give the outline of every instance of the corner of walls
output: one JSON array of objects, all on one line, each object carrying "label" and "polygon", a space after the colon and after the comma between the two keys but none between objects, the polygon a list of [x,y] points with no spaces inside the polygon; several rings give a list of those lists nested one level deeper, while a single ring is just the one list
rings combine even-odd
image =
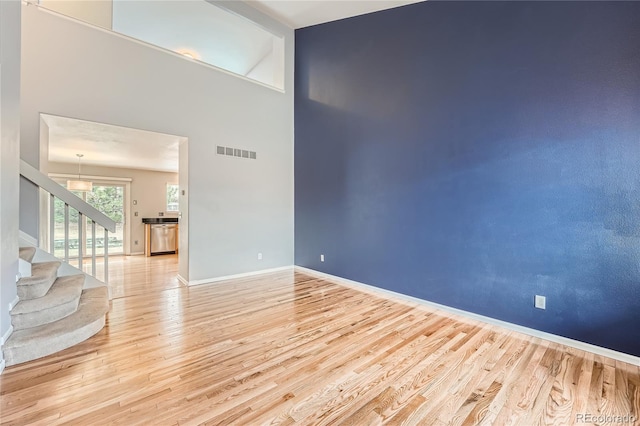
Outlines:
[{"label": "corner of walls", "polygon": [[[277,91],[110,32],[45,12],[36,7],[23,8],[22,115],[23,148],[37,152],[40,112],[85,120],[188,137],[188,188],[189,192],[188,209],[188,265],[179,265],[180,270],[190,281],[288,265],[293,261],[293,29],[280,26],[286,45],[286,77],[285,92]],[[258,161],[216,155],[216,145],[252,150],[258,153]],[[275,21],[245,5],[259,24],[277,26]],[[255,255],[264,252],[264,259],[260,262]],[[97,98],[101,102],[87,102]]]},{"label": "corner of walls", "polygon": [[529,336],[536,337],[552,342],[599,355],[634,365],[640,366],[640,357],[576,340],[507,322],[490,317],[481,315],[425,300],[357,281],[347,279],[300,266],[295,266],[296,271],[331,281],[381,297],[404,303],[418,304],[439,311],[488,324],[499,326],[505,329],[521,333]]},{"label": "corner of walls", "polygon": [[[295,256],[296,264],[496,319],[626,353],[640,356],[640,247],[639,211],[640,122],[636,114],[640,109],[640,55],[639,2],[423,2],[296,31],[295,165]],[[547,296],[546,310],[534,307],[535,295]]]}]

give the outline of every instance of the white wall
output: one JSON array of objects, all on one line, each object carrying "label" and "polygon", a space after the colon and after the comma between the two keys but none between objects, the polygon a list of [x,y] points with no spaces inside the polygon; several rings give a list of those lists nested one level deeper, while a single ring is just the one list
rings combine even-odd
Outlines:
[{"label": "white wall", "polygon": [[[131,212],[131,234],[129,240],[129,252],[133,254],[144,252],[144,226],[142,222],[142,217],[158,217],[158,212],[163,212],[166,217],[175,217],[179,214],[166,212],[166,183],[178,184],[178,173],[162,172],[145,170],[84,165],[82,169],[83,176],[92,176],[126,178],[132,179],[130,185],[130,196],[131,204],[129,208]],[[73,175],[77,173],[77,163],[66,163],[48,162],[48,173],[67,174]],[[138,203],[133,205],[134,199]],[[138,216],[133,215],[138,211]],[[138,245],[134,244],[137,239]]]},{"label": "white wall", "polygon": [[[179,257],[178,274],[181,279],[188,280],[189,272],[188,266],[189,252],[189,195],[190,193],[187,173],[179,173],[179,188],[180,192],[179,199],[180,218],[179,235]],[[179,170],[189,170],[188,151],[188,140],[181,140],[179,144]]]},{"label": "white wall", "polygon": [[[39,113],[46,113],[188,137],[189,239],[189,260],[186,279],[193,281],[293,264],[293,31],[245,5],[240,5],[240,9],[262,25],[284,35],[286,39],[286,94],[123,37],[29,6],[23,6],[22,121],[22,158],[38,167]],[[258,153],[258,161],[216,155],[216,144],[253,150]],[[263,252],[263,261],[257,261],[257,252]]]},{"label": "white wall", "polygon": [[265,82],[279,88],[283,87],[284,81],[284,75],[283,71],[284,63],[284,43],[282,39],[273,36],[272,44],[272,48],[267,55],[261,58],[246,75],[250,78],[263,82]]},{"label": "white wall", "polygon": [[[18,210],[19,198],[18,194],[19,180],[20,104],[20,22],[21,6],[18,0],[2,0],[0,4],[0,166],[0,339],[10,330],[9,304],[13,302],[17,295],[15,280],[18,269]],[[0,372],[4,366],[4,361],[0,352]]]},{"label": "white wall", "polygon": [[63,14],[104,28],[111,29],[112,27],[113,3],[112,0],[39,0],[42,6]]}]

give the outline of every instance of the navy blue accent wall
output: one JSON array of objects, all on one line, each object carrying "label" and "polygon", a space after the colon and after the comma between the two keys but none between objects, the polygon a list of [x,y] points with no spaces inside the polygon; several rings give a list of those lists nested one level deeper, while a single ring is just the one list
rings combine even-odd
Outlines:
[{"label": "navy blue accent wall", "polygon": [[[640,2],[435,2],[431,1],[303,29],[296,31],[295,142],[295,264],[498,319],[640,356]],[[547,296],[546,311],[533,308],[535,293]]]}]

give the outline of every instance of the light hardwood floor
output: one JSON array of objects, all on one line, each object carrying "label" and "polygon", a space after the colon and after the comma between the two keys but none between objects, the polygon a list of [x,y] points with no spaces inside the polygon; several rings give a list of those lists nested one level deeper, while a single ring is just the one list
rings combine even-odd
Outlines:
[{"label": "light hardwood floor", "polygon": [[187,288],[176,282],[176,256],[119,258],[110,261],[115,296],[105,329],[92,338],[74,347],[45,358],[9,368],[0,376],[0,418],[2,424],[156,425],[235,424],[333,424],[356,425],[386,424],[463,425],[635,424],[586,422],[587,416],[640,416],[640,373],[638,367],[477,322],[447,315],[419,306],[385,299],[291,271]]}]

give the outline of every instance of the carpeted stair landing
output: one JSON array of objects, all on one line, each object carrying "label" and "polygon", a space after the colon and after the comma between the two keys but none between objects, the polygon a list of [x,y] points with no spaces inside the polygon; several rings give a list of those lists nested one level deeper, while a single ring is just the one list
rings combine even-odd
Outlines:
[{"label": "carpeted stair landing", "polygon": [[[32,276],[19,279],[17,284],[19,301],[11,311],[13,332],[2,347],[5,361],[7,366],[13,365],[39,358],[67,348],[85,340],[104,328],[105,316],[109,309],[108,291],[107,286],[84,289],[85,275],[56,276],[61,262],[50,262],[32,263]],[[34,247],[20,248],[20,258],[31,263],[36,251]]]}]

